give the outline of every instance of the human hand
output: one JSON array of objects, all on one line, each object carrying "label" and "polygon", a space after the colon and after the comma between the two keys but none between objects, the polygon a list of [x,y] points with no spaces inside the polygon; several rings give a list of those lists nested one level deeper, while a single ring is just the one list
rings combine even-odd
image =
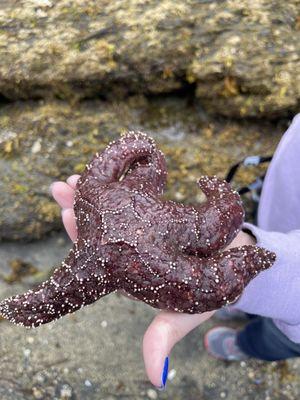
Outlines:
[{"label": "human hand", "polygon": [[[212,316],[214,311],[198,314],[188,315],[190,314],[181,314],[168,311],[160,311],[156,316],[148,328],[144,336],[143,343],[143,353],[145,366],[147,374],[151,382],[157,387],[164,386],[167,374],[164,367],[166,358],[170,353],[174,345],[184,337],[192,330],[201,324]],[[62,209],[62,219],[66,230],[72,241],[76,241],[77,231],[73,206],[75,188],[79,175],[74,175],[68,178],[66,182],[56,182],[52,184],[51,191],[54,198]],[[240,233],[231,244],[228,248],[240,246],[246,244],[253,244],[253,238],[244,232]]]}]

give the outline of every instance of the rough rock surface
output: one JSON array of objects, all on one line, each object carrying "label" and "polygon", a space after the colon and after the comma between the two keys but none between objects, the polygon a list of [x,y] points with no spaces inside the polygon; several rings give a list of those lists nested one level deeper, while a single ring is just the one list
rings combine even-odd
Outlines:
[{"label": "rough rock surface", "polygon": [[131,93],[165,93],[184,88],[191,84],[201,102],[208,110],[229,116],[262,116],[273,117],[297,110],[300,100],[300,39],[300,0],[289,1],[288,8],[282,0],[242,0],[238,2],[230,0],[190,0],[183,2],[168,0],[147,1],[143,0],[78,0],[71,2],[67,0],[8,0],[0,3],[0,94],[9,99],[18,99],[55,96],[75,100],[79,98],[100,95],[111,98]]},{"label": "rough rock surface", "polygon": [[[259,122],[245,121],[239,123],[220,119],[210,120],[195,107],[187,105],[185,99],[175,98],[148,100],[141,98],[130,98],[126,102],[112,103],[97,101],[87,101],[75,106],[61,101],[16,103],[0,109],[0,239],[32,239],[60,226],[60,211],[49,195],[48,188],[52,180],[63,179],[74,172],[81,173],[92,154],[103,149],[112,138],[118,137],[120,133],[127,129],[140,129],[152,135],[167,156],[169,175],[166,197],[185,202],[195,202],[204,199],[195,182],[201,174],[211,175],[215,174],[223,178],[228,167],[245,156],[254,153],[271,154],[287,126],[285,122],[275,124]],[[248,183],[256,176],[257,170],[252,167],[249,171],[243,170],[239,175],[237,182]]]},{"label": "rough rock surface", "polygon": [[[194,331],[173,349],[170,359],[169,378],[166,391],[158,392],[147,380],[144,370],[141,351],[142,336],[155,313],[153,309],[140,302],[131,301],[122,296],[113,294],[73,315],[51,324],[30,331],[12,325],[5,321],[0,322],[0,396],[1,400],[140,400],[162,399],[183,400],[298,400],[300,396],[300,363],[298,359],[282,363],[267,363],[251,360],[240,363],[226,363],[211,359],[203,349],[202,340],[204,332],[218,322],[211,320]],[[6,275],[10,274],[7,263],[17,257],[37,267],[40,275],[49,271],[49,267],[61,261],[71,245],[60,236],[56,236],[30,244],[0,244],[0,271]],[[40,276],[35,275],[13,285],[9,285],[0,280],[0,298],[27,290],[34,281],[44,279]]]}]

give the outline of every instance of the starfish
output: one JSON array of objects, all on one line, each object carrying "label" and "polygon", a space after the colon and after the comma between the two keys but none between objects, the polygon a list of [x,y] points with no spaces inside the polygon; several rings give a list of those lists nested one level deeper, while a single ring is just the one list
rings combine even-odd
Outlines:
[{"label": "starfish", "polygon": [[222,251],[238,233],[244,220],[244,212],[241,200],[237,192],[233,191],[228,183],[215,177],[202,177],[197,184],[206,196],[206,201],[196,207],[163,200],[161,196],[166,182],[166,164],[163,154],[155,145],[153,139],[140,132],[130,132],[111,144],[100,154],[96,154],[78,181],[75,193],[74,207],[79,237],[67,257],[49,279],[33,290],[4,300],[0,303],[0,314],[12,322],[29,327],[35,327],[59,318],[120,289],[156,308],[188,313],[199,313],[216,309],[236,300],[250,280],[259,272],[271,266],[275,259],[275,254],[258,246],[245,246]]}]

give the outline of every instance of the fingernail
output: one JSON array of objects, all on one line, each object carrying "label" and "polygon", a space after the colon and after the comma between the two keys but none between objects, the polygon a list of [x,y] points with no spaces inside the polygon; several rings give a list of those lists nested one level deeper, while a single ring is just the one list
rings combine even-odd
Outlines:
[{"label": "fingernail", "polygon": [[73,176],[69,176],[66,181],[69,186],[73,186],[72,185],[73,181],[72,183]]},{"label": "fingernail", "polygon": [[166,383],[168,375],[169,361],[169,357],[166,357],[165,360],[163,369],[161,377],[161,387],[158,389],[163,390],[164,390],[166,386]]}]

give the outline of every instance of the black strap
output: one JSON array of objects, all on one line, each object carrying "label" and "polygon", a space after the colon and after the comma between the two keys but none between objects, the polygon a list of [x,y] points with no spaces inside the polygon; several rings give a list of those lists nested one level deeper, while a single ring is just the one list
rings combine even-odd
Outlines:
[{"label": "black strap", "polygon": [[265,175],[263,175],[259,177],[254,181],[247,186],[245,186],[241,187],[238,191],[239,194],[242,195],[249,192],[255,193],[262,188]]},{"label": "black strap", "polygon": [[[230,183],[233,179],[236,174],[239,167],[244,166],[248,167],[249,166],[256,166],[260,164],[269,162],[272,160],[272,156],[250,156],[237,163],[232,166],[229,170],[226,177],[226,181]],[[240,187],[237,191],[241,195],[251,192],[251,196],[253,201],[257,203],[259,202],[261,188],[262,188],[265,175],[262,175],[256,179],[251,183],[247,186]]]},{"label": "black strap", "polygon": [[228,172],[226,177],[225,180],[230,183],[233,179],[236,174],[236,173],[240,166],[256,166],[263,163],[269,162],[272,160],[272,156],[248,156],[241,161],[233,165]]}]

